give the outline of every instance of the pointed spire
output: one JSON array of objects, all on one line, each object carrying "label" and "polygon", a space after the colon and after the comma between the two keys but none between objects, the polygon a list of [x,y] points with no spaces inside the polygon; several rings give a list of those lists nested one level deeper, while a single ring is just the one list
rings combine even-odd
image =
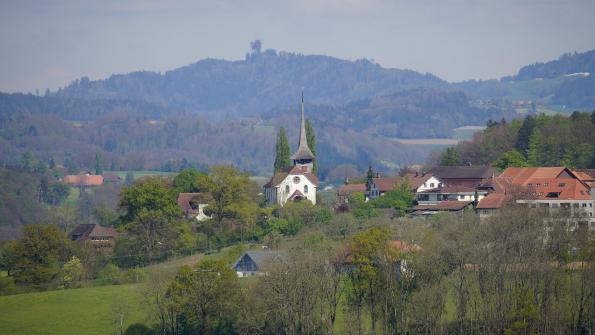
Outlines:
[{"label": "pointed spire", "polygon": [[301,123],[300,134],[297,151],[292,155],[291,159],[296,160],[311,160],[315,158],[315,157],[308,146],[306,132],[306,127],[304,109],[304,105],[303,90],[302,92],[301,115]]}]

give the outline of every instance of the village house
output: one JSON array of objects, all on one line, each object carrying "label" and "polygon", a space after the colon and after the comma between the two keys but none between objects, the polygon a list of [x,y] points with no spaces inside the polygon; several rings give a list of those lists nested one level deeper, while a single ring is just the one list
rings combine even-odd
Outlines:
[{"label": "village house", "polygon": [[274,251],[267,250],[263,251],[253,251],[245,252],[235,263],[233,267],[239,278],[257,276],[266,274],[267,267],[271,266],[276,262],[285,262],[287,259],[287,254],[282,251]]},{"label": "village house", "polygon": [[177,202],[184,212],[185,216],[189,219],[193,219],[200,222],[207,220],[211,218],[210,216],[206,215],[204,211],[208,204],[210,198],[210,194],[198,193],[180,193],[177,198]]},{"label": "village house", "polygon": [[303,98],[302,96],[300,134],[297,151],[289,158],[293,161],[293,166],[282,171],[275,173],[268,182],[264,186],[264,194],[269,205],[276,204],[282,206],[288,201],[296,201],[307,200],[316,205],[316,193],[319,186],[319,180],[313,172],[313,165],[315,157],[307,143]]},{"label": "village house", "polygon": [[349,196],[355,193],[364,193],[366,197],[366,200],[373,199],[383,195],[387,192],[393,190],[398,182],[402,182],[407,181],[411,188],[411,190],[414,194],[438,188],[444,186],[444,184],[441,180],[429,173],[423,174],[418,173],[414,174],[410,174],[400,177],[382,177],[379,175],[373,178],[369,190],[367,188],[365,183],[347,184],[343,185],[339,188],[337,193],[339,198],[339,203],[347,204]]},{"label": "village house", "polygon": [[95,224],[79,224],[72,232],[70,235],[71,240],[80,242],[89,243],[98,251],[103,252],[109,252],[113,250],[115,243],[115,239],[118,235],[118,233],[113,227],[105,227]]},{"label": "village house", "polygon": [[490,166],[438,166],[431,169],[428,172],[440,179],[446,186],[463,186],[471,188],[476,188],[483,184],[488,180],[499,175],[499,174],[495,168]]}]

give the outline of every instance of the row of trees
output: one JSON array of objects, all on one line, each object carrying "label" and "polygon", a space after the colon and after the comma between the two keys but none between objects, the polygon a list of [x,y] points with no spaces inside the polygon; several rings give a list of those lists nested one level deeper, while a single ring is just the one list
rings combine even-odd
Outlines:
[{"label": "row of trees", "polygon": [[211,259],[204,260],[194,267],[182,267],[172,280],[157,276],[148,283],[146,295],[156,317],[152,328],[161,334],[210,334],[227,333],[250,334],[394,334],[417,333],[431,334],[448,333],[473,334],[586,334],[595,330],[595,295],[594,271],[595,243],[587,231],[570,231],[564,220],[545,220],[541,211],[511,208],[503,211],[485,224],[479,224],[475,215],[461,218],[446,216],[433,219],[429,225],[413,221],[403,221],[396,225],[378,220],[369,221],[367,227],[339,241],[320,232],[301,235],[297,244],[285,258],[277,258],[269,263],[265,275],[243,285],[226,263]]}]

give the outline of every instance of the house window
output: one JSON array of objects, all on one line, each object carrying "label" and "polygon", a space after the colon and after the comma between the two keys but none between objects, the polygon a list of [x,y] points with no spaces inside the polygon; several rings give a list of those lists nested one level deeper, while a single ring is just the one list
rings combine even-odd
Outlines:
[{"label": "house window", "polygon": [[287,193],[288,194],[290,190],[289,185],[286,185],[285,188],[285,193]]},{"label": "house window", "polygon": [[567,185],[564,183],[559,183],[558,186],[560,187],[564,187]]},{"label": "house window", "polygon": [[434,187],[434,183],[430,183],[430,187],[433,188]]},{"label": "house window", "polygon": [[463,199],[464,201],[465,197],[464,195],[460,195],[459,197],[462,201]]},{"label": "house window", "polygon": [[308,185],[304,185],[304,193],[307,194],[308,192]]}]

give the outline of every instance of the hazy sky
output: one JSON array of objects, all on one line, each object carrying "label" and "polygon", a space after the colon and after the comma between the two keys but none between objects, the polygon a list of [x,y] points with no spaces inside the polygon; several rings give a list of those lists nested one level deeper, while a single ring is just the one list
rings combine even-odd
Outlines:
[{"label": "hazy sky", "polygon": [[309,54],[323,54],[347,59],[370,58],[386,67],[407,68],[422,72],[431,72],[449,81],[498,77],[515,73],[522,65],[556,58],[563,52],[595,49],[595,0],[409,0],[310,0],[302,1],[262,0],[129,1],[121,0],[58,0],[54,1],[0,0],[0,91],[32,91],[58,88],[81,76],[88,76],[93,79],[104,78],[114,73],[123,73],[139,70],[167,71],[207,57],[235,60],[244,58],[251,40],[262,39],[263,47]]}]

